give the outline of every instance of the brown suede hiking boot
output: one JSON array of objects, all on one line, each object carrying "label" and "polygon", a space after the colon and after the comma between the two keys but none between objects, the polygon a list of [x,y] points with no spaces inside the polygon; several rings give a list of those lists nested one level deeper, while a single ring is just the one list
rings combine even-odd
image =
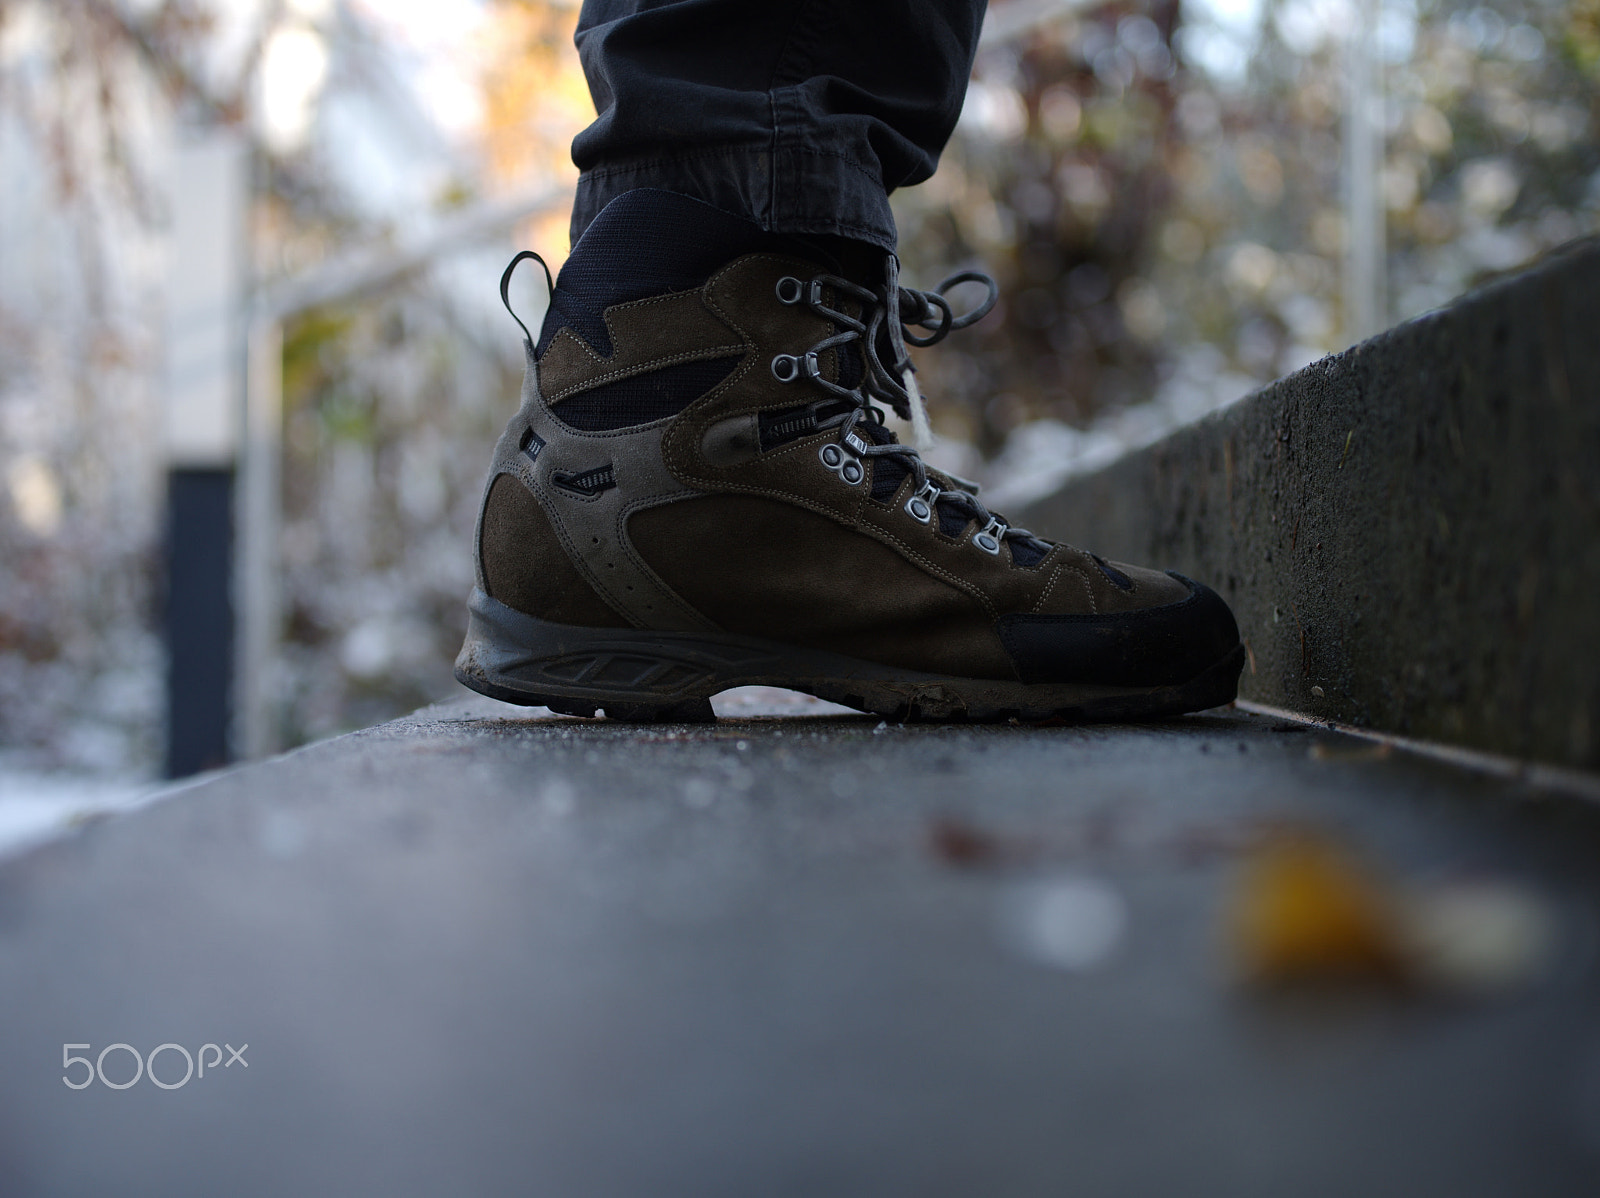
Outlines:
[{"label": "brown suede hiking boot", "polygon": [[1181,576],[1114,564],[1069,546],[1048,543],[988,512],[965,483],[930,468],[883,425],[874,402],[913,415],[918,404],[901,336],[926,345],[988,309],[956,319],[942,296],[898,287],[892,257],[875,291],[841,276],[819,249],[785,244],[699,202],[654,191],[623,195],[597,218],[562,271],[538,344],[530,338],[523,401],[495,451],[476,541],[477,581],[456,676],[471,689],[510,702],[631,720],[712,718],[710,696],[739,684],[777,685],[897,719],[1125,719],[1175,715],[1232,701],[1244,655],[1231,612],[1214,592]]}]

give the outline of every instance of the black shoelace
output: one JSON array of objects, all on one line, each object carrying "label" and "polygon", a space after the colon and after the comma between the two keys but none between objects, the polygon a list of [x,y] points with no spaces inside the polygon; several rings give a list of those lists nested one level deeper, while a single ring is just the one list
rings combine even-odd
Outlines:
[{"label": "black shoelace", "polygon": [[[816,402],[810,409],[819,429],[838,428],[840,445],[859,458],[895,458],[915,480],[907,508],[915,518],[925,523],[941,506],[981,526],[972,539],[981,550],[995,554],[1004,540],[1030,542],[1041,556],[1050,543],[992,513],[977,499],[977,485],[942,472],[940,477],[955,489],[937,486],[915,447],[899,443],[884,425],[885,413],[877,404],[885,404],[903,419],[926,424],[907,346],[928,347],[985,317],[998,300],[998,286],[989,274],[968,270],[950,276],[930,292],[901,286],[898,281],[898,260],[887,255],[884,286],[877,292],[826,272],[805,281],[787,275],[777,283],[777,299],[788,305],[801,304],[833,322],[838,330],[800,355],[780,354],[771,361],[772,374],[784,383],[808,378],[835,398]],[[830,349],[841,350],[854,342],[863,362],[862,376],[855,388],[846,388],[822,376],[819,356]],[[985,284],[988,293],[981,304],[958,317],[945,297],[952,288],[971,281]],[[826,303],[829,288],[860,303],[861,319]],[[892,361],[886,365],[879,351],[880,341],[886,341]]]}]

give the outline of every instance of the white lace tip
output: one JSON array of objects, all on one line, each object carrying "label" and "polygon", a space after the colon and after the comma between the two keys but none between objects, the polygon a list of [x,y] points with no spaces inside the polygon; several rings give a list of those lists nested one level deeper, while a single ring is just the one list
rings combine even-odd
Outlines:
[{"label": "white lace tip", "polygon": [[912,447],[920,453],[933,449],[934,440],[925,403],[915,380],[914,371],[908,367],[903,373],[902,377],[908,396],[912,429]]}]

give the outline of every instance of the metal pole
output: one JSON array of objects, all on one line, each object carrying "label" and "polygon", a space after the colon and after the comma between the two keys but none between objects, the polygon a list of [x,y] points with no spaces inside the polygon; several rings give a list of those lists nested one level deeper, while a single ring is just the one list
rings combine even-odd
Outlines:
[{"label": "metal pole", "polygon": [[1091,7],[1092,0],[1012,0],[1001,7],[989,6],[986,10],[980,36],[980,47],[985,49],[1023,38],[1042,28]]},{"label": "metal pole", "polygon": [[1380,185],[1384,156],[1384,136],[1382,78],[1375,62],[1374,35],[1378,17],[1379,0],[1355,0],[1355,21],[1346,43],[1345,180],[1345,228],[1343,302],[1345,340],[1354,343],[1380,332],[1387,326],[1385,212]]},{"label": "metal pole", "polygon": [[248,332],[244,448],[238,506],[239,537],[236,600],[240,616],[236,738],[240,756],[249,759],[268,755],[281,747],[278,715],[277,650],[280,637],[279,559],[282,402],[282,328],[275,319],[257,316]]},{"label": "metal pole", "polygon": [[165,541],[166,741],[165,772],[173,778],[224,765],[236,754],[229,719],[236,688],[236,611],[233,600],[235,474],[241,439],[238,347],[244,286],[247,145],[236,129],[181,129],[174,149],[170,190],[171,214],[165,320],[164,436],[167,460],[167,511]]}]

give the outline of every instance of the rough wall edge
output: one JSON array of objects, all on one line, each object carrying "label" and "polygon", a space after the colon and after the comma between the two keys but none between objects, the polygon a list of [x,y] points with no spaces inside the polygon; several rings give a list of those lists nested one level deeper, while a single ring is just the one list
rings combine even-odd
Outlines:
[{"label": "rough wall edge", "polygon": [[1591,769],[1600,764],[1600,339],[1592,330],[1600,302],[1600,239],[1588,239],[1277,383],[1016,513],[1020,523],[1116,558],[1183,570],[1213,584],[1233,605],[1251,653],[1241,691],[1247,699],[1359,727]]}]

